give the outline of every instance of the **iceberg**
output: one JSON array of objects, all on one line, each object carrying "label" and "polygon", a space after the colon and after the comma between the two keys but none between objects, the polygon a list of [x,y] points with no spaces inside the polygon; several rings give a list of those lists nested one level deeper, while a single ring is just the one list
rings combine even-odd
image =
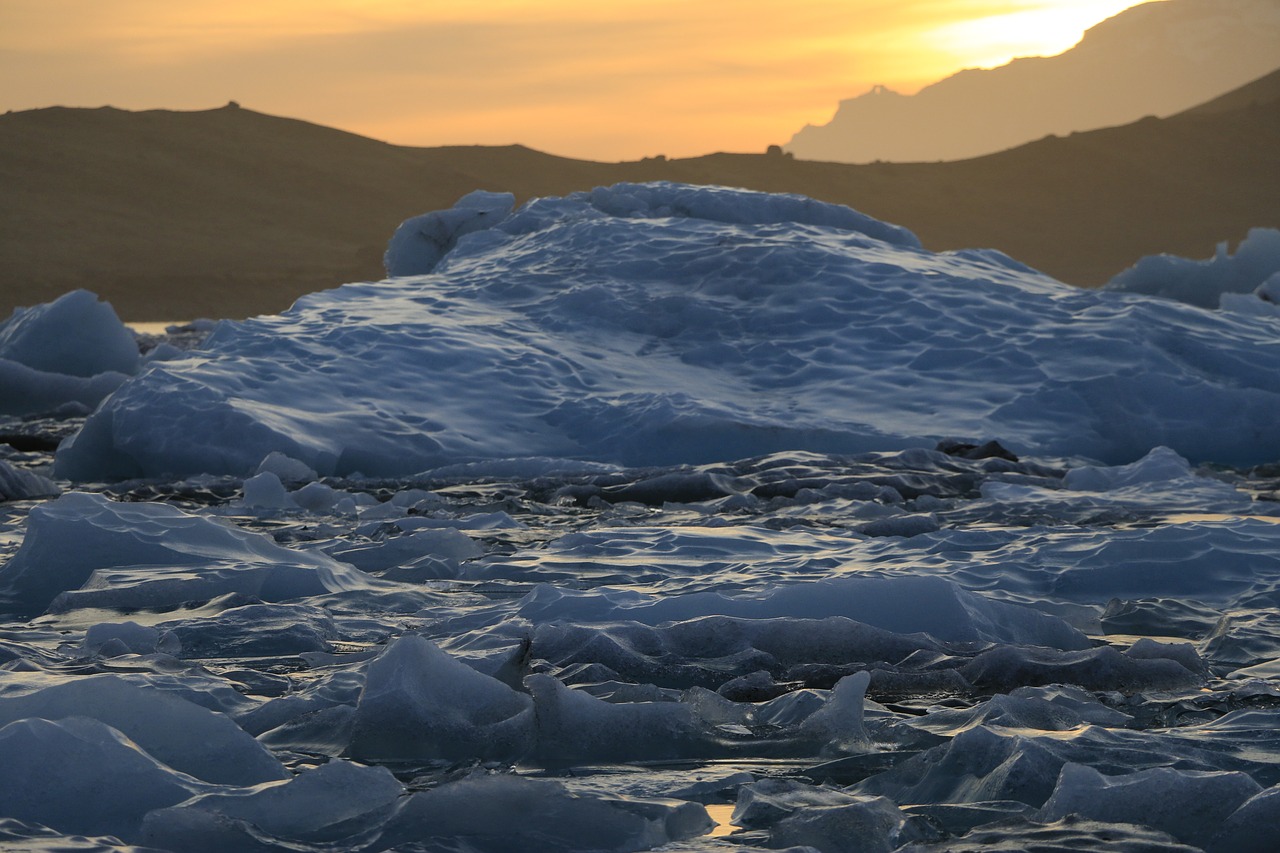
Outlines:
[{"label": "iceberg", "polygon": [[15,310],[14,314],[0,325],[0,413],[22,415],[48,413],[67,406],[86,414],[139,368],[141,359],[133,333],[120,322],[112,307],[87,290],[75,290],[50,303]]},{"label": "iceberg", "polygon": [[1156,295],[1206,308],[1229,307],[1242,311],[1245,303],[1238,295],[1247,294],[1274,306],[1280,281],[1280,230],[1273,228],[1253,228],[1232,255],[1227,243],[1220,243],[1214,256],[1205,260],[1192,260],[1169,255],[1158,255],[1145,258],[1113,278],[1104,288],[1110,291]]},{"label": "iceberg", "polygon": [[[1194,462],[1256,464],[1274,457],[1273,426],[1280,418],[1280,346],[1271,317],[1206,311],[1162,298],[1070,288],[992,251],[929,253],[907,232],[844,208],[797,197],[667,184],[618,186],[533,202],[504,214],[505,205],[470,197],[392,240],[387,268],[416,273],[310,294],[281,315],[219,325],[197,354],[156,364],[122,386],[57,453],[57,476],[83,482],[210,473],[249,476],[274,452],[324,475],[404,476],[443,466],[528,456],[560,457],[633,466],[729,460],[784,450],[849,453],[934,445],[941,438],[998,439],[1013,452],[1086,457],[1110,464],[1129,463],[1162,444]],[[430,263],[419,258],[411,234],[444,252]]]}]

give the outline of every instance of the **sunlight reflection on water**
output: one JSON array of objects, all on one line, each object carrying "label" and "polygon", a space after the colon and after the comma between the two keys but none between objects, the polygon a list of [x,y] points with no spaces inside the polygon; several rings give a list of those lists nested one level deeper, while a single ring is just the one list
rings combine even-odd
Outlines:
[{"label": "sunlight reflection on water", "polygon": [[1179,513],[1163,516],[1162,521],[1169,524],[1186,524],[1191,523],[1214,522],[1260,521],[1274,523],[1280,523],[1280,516],[1273,516],[1246,514],[1207,513]]},{"label": "sunlight reflection on water", "polygon": [[166,333],[166,329],[171,326],[182,326],[186,321],[156,321],[152,322],[127,322],[125,325],[137,333],[141,334],[156,335],[162,335]]},{"label": "sunlight reflection on water", "polygon": [[709,837],[722,837],[730,835],[739,828],[730,823],[731,816],[735,806],[734,804],[705,805],[708,815],[718,824],[709,832]]}]

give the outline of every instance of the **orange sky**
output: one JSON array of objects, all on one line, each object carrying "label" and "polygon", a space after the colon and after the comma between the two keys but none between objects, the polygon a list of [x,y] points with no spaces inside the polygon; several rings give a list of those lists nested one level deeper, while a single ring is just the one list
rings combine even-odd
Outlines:
[{"label": "orange sky", "polygon": [[510,0],[0,0],[0,110],[56,105],[204,109],[235,99],[247,108],[314,121],[397,143],[419,145],[522,143],[552,153],[601,160],[635,159],[647,155],[689,156],[717,151],[761,151],[770,143],[784,143],[805,124],[828,122],[838,102],[880,84],[908,93],[966,67],[999,65],[1016,56],[1057,54],[1078,41],[1084,29],[1136,3],[1124,0]]}]

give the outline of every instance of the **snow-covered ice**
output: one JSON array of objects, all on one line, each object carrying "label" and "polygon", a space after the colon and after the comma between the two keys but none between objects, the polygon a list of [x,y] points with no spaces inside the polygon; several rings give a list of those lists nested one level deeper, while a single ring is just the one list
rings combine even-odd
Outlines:
[{"label": "snow-covered ice", "polygon": [[906,230],[801,197],[660,184],[619,186],[516,206],[508,195],[482,192],[402,224],[387,248],[388,279],[308,295],[283,315],[201,326],[211,337],[193,351],[179,335],[155,342],[149,358],[108,307],[82,291],[18,313],[0,328],[0,711],[0,847],[216,851],[551,850],[976,850],[981,849],[1272,850],[1280,796],[1280,316],[1270,310],[1280,258],[1272,231],[1254,231],[1236,253],[1205,262],[1148,258],[1103,292],[1073,290],[990,250],[930,254]]}]

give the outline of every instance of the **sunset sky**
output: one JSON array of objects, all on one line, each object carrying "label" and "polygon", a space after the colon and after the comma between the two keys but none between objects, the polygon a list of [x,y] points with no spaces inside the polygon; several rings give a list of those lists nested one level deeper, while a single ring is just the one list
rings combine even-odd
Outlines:
[{"label": "sunset sky", "polygon": [[0,0],[0,111],[58,105],[205,110],[235,99],[247,108],[314,121],[403,145],[520,143],[557,154],[601,160],[635,159],[647,155],[689,156],[717,151],[758,151],[786,140],[806,123],[825,124],[840,100],[861,94],[877,83],[907,94],[965,67],[995,67],[1017,56],[1056,54],[1071,47],[1088,27],[1135,4],[1125,0],[524,0],[108,0]]}]

